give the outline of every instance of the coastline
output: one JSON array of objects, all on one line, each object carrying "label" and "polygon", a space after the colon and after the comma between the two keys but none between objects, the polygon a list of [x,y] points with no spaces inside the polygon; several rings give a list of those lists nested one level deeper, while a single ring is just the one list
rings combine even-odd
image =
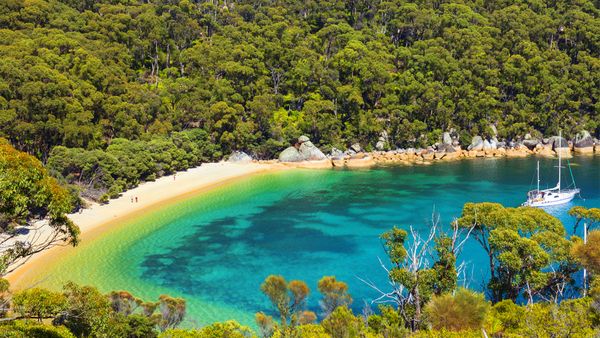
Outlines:
[{"label": "coastline", "polygon": [[[510,152],[478,153],[459,151],[453,156],[441,156],[425,152],[408,154],[391,152],[377,152],[363,153],[359,156],[340,160],[330,159],[318,161],[288,162],[280,162],[276,160],[241,163],[224,162],[208,163],[168,176],[164,176],[152,182],[144,182],[132,189],[123,192],[119,198],[113,199],[106,204],[93,203],[79,213],[67,215],[81,229],[80,240],[90,243],[95,238],[144,213],[155,208],[180,201],[243,178],[257,174],[298,168],[305,169],[329,169],[333,168],[366,169],[376,166],[398,165],[402,166],[429,165],[451,161],[488,158],[519,158],[531,156],[553,157],[554,154],[538,153],[521,149],[521,151]],[[61,252],[77,249],[69,246],[56,246],[32,256],[19,268],[5,276],[14,291],[32,285],[20,285],[37,275],[36,270],[53,262]],[[599,155],[597,152],[586,155]],[[137,196],[138,202],[134,202]]]},{"label": "coastline", "polygon": [[[68,216],[80,229],[80,241],[90,241],[121,224],[142,214],[154,208],[176,202],[252,175],[290,169],[297,166],[287,166],[271,162],[234,163],[226,162],[219,162],[217,163],[206,163],[186,171],[163,177],[151,182],[145,182],[134,188],[123,192],[120,197],[111,200],[106,204],[100,204],[94,203],[80,213],[69,214]],[[67,245],[59,245],[31,256],[21,267],[3,277],[9,281],[12,290],[18,290],[22,288],[31,287],[31,285],[21,285],[22,282],[35,275],[38,268],[51,264],[61,252],[77,249]],[[137,196],[138,202],[134,202]]]}]

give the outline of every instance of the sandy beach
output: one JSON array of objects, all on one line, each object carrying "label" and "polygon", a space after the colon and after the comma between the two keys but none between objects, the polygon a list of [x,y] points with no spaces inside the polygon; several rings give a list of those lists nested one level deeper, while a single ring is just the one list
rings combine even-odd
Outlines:
[{"label": "sandy beach", "polygon": [[[202,164],[201,166],[171,175],[162,177],[152,182],[144,182],[137,187],[123,193],[119,198],[110,200],[107,204],[93,204],[79,213],[67,215],[81,229],[81,241],[90,240],[129,218],[136,216],[158,206],[177,201],[220,186],[234,180],[258,173],[262,173],[290,168],[276,163],[248,163],[242,164],[223,162]],[[55,260],[61,250],[74,250],[75,248],[64,246],[55,246],[32,257],[23,265],[5,277],[10,281],[12,289],[28,288],[32,285],[20,285],[21,281],[35,275],[36,269]]]}]

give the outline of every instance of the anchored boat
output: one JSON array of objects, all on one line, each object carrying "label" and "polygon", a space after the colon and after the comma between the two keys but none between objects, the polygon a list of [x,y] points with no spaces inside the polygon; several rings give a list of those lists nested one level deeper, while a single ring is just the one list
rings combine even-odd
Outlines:
[{"label": "anchored boat", "polygon": [[[527,194],[527,201],[522,204],[522,206],[541,207],[553,206],[568,203],[580,192],[580,189],[576,188],[574,178],[571,171],[570,165],[567,161],[568,168],[571,173],[572,185],[565,189],[561,189],[561,173],[562,166],[561,151],[557,151],[558,155],[558,182],[555,187],[548,189],[540,190],[540,175],[539,160],[537,163],[537,189],[529,191]],[[559,135],[559,142],[562,142],[562,137]]]}]

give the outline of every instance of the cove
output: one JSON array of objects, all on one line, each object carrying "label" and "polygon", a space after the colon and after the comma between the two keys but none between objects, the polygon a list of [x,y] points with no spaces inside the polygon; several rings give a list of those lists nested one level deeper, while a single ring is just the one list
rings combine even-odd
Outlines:
[{"label": "cove", "polygon": [[[287,280],[298,279],[306,281],[312,291],[308,307],[318,312],[317,282],[323,275],[332,275],[348,283],[354,301],[353,309],[357,313],[378,294],[362,283],[358,278],[368,279],[384,289],[388,286],[386,275],[377,258],[388,264],[378,236],[395,225],[404,228],[411,226],[420,231],[427,231],[433,212],[439,214],[441,223],[446,226],[459,215],[464,203],[490,201],[518,207],[534,183],[535,158],[502,159],[467,160],[423,166],[380,167],[368,170],[291,170],[253,176],[182,201],[153,210],[67,252],[36,273],[36,281],[42,286],[58,289],[68,280],[97,286],[103,292],[124,289],[145,300],[155,300],[161,294],[184,297],[188,303],[187,326],[197,326],[233,318],[246,325],[252,325],[255,312],[271,310],[268,301],[260,291],[260,284],[268,274],[282,274]],[[562,220],[570,235],[573,221],[566,213],[574,205],[600,207],[600,156],[572,158],[574,176],[584,198],[548,211]],[[476,242],[471,239],[458,259],[458,263],[465,261],[468,265],[468,287],[480,290],[488,275],[486,258]],[[541,158],[543,187],[556,184],[555,160]]]}]

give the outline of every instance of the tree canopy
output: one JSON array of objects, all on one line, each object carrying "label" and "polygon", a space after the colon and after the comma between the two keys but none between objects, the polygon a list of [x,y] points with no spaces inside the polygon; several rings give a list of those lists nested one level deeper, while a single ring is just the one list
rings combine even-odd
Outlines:
[{"label": "tree canopy", "polygon": [[511,138],[535,130],[549,135],[562,128],[567,137],[582,128],[599,134],[600,24],[597,4],[590,0],[510,3],[399,1],[263,1],[118,0],[86,1],[60,0],[11,0],[0,3],[0,135],[9,139],[16,147],[45,160],[55,145],[92,150],[106,148],[115,138],[140,139],[196,127],[204,129],[222,152],[242,149],[267,158],[304,132],[320,147],[342,146],[358,141],[371,147],[385,130],[392,146],[415,146],[437,142],[441,132],[454,127],[467,142],[473,134],[490,134],[490,124],[496,124],[501,137]]}]

